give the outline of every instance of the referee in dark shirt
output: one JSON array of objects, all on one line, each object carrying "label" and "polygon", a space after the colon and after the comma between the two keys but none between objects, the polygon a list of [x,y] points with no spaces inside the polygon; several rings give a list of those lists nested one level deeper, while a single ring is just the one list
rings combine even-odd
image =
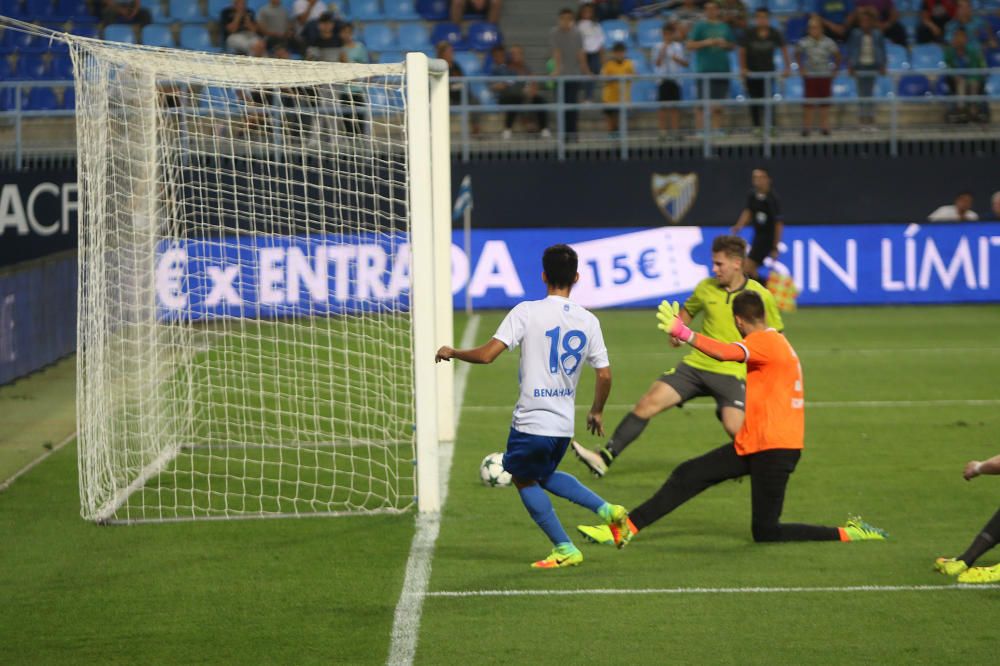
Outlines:
[{"label": "referee in dark shirt", "polygon": [[769,173],[763,167],[752,170],[752,187],[744,207],[736,223],[730,232],[737,235],[745,226],[752,225],[754,229],[754,235],[746,265],[746,271],[753,279],[758,279],[758,269],[767,257],[777,258],[783,230],[783,223],[778,200],[771,187],[771,179]]}]

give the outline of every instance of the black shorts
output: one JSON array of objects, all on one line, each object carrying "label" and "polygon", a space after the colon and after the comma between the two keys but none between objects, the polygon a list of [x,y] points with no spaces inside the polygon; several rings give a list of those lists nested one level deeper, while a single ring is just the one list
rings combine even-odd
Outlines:
[{"label": "black shorts", "polygon": [[706,90],[708,99],[717,100],[729,99],[730,81],[726,79],[715,78],[710,80],[702,79],[698,80],[699,86],[699,94],[701,99],[706,99]]},{"label": "black shorts", "polygon": [[676,81],[670,80],[662,80],[658,89],[658,101],[679,101],[681,98],[681,93],[680,88]]},{"label": "black shorts", "polygon": [[763,239],[758,241],[756,235],[748,253],[748,258],[755,262],[758,265],[762,265],[764,261],[770,254],[773,250],[773,242],[769,239]]},{"label": "black shorts", "polygon": [[733,376],[693,368],[682,361],[673,370],[662,375],[659,380],[674,389],[680,395],[682,404],[695,397],[710,396],[716,400],[718,411],[725,407],[732,407],[745,412],[745,381]]}]

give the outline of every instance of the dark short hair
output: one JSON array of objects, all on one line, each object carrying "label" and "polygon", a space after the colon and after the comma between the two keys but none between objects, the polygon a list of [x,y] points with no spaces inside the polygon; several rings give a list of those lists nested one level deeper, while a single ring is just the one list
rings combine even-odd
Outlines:
[{"label": "dark short hair", "polygon": [[565,244],[557,244],[549,247],[544,251],[542,260],[544,273],[550,286],[557,287],[570,287],[574,284],[578,267],[578,256],[573,248]]},{"label": "dark short hair", "polygon": [[626,46],[624,42],[619,42],[613,43],[612,50],[614,52],[622,52],[626,51]]},{"label": "dark short hair", "polygon": [[712,254],[722,252],[731,257],[738,257],[742,258],[746,256],[747,243],[742,237],[734,235],[721,235],[714,238],[712,244]]},{"label": "dark short hair", "polygon": [[755,10],[755,14],[761,14],[770,15],[770,10],[765,6],[760,6]]},{"label": "dark short hair", "polygon": [[573,10],[567,7],[560,10],[558,15],[561,16],[569,14],[569,15],[574,16],[575,16]]},{"label": "dark short hair", "polygon": [[663,24],[661,28],[662,32],[672,32],[676,29],[676,24],[672,21],[668,21]]},{"label": "dark short hair", "polygon": [[753,291],[743,290],[732,300],[732,309],[734,316],[738,316],[747,321],[754,322],[762,322],[766,320],[765,309],[763,300],[759,294]]},{"label": "dark short hair", "polygon": [[768,169],[764,167],[760,166],[757,166],[752,169],[752,171],[760,171],[762,172],[770,178],[770,174]]},{"label": "dark short hair", "polygon": [[956,196],[956,197],[967,196],[971,198],[973,197],[973,193],[972,192],[967,190],[964,190],[959,192]]}]

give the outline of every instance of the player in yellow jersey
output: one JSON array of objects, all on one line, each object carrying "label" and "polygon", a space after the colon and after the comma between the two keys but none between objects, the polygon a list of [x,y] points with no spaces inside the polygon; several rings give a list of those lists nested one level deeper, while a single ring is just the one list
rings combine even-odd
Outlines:
[{"label": "player in yellow jersey", "polygon": [[[746,366],[742,363],[719,361],[694,348],[677,366],[660,377],[619,424],[605,446],[597,450],[589,450],[574,440],[571,445],[578,458],[598,477],[603,477],[612,463],[642,432],[653,416],[696,397],[711,396],[716,400],[718,417],[729,437],[734,437],[744,422]],[[781,315],[770,292],[759,283],[745,275],[744,266],[747,244],[738,236],[723,235],[715,238],[712,244],[712,269],[714,276],[701,281],[681,309],[680,316],[687,326],[700,313],[705,313],[701,331],[704,335],[727,343],[742,340],[734,321],[732,307],[733,298],[743,291],[757,292],[764,302],[768,326],[780,331],[784,328]],[[675,347],[680,346],[680,341],[670,340]]]}]

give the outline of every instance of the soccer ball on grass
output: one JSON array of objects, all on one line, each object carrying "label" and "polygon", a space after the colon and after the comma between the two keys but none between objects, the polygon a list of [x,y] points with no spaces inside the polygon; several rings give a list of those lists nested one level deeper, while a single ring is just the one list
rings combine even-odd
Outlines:
[{"label": "soccer ball on grass", "polygon": [[496,452],[488,455],[484,458],[480,466],[480,478],[483,484],[490,487],[503,487],[510,486],[512,482],[511,474],[504,470],[502,462],[503,458],[503,453]]}]

